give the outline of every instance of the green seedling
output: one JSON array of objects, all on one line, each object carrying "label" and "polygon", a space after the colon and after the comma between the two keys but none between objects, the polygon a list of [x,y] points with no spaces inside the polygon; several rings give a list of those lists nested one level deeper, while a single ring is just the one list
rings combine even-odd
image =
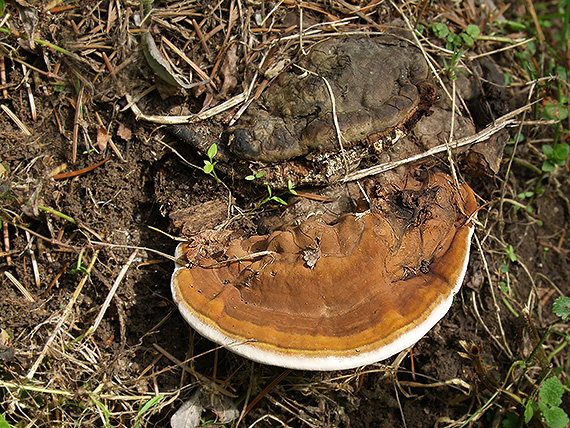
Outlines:
[{"label": "green seedling", "polygon": [[250,175],[246,176],[245,179],[245,180],[252,181],[261,178],[265,175],[265,172],[263,171],[258,171],[257,173]]},{"label": "green seedling", "polygon": [[542,167],[542,171],[547,172],[553,173],[557,166],[564,166],[568,157],[570,153],[570,146],[564,142],[560,144],[554,144],[553,146],[545,145],[542,146],[542,150],[547,159],[543,163]]},{"label": "green seedling", "polygon": [[76,221],[71,217],[54,209],[53,208],[40,205],[38,205],[38,209],[45,212],[49,214],[52,214],[73,224],[76,224]]},{"label": "green seedling", "polygon": [[151,415],[155,410],[158,405],[165,397],[164,395],[159,395],[152,398],[145,403],[140,409],[137,415],[136,420],[135,428],[142,428],[141,422],[144,416],[150,413]]},{"label": "green seedling", "polygon": [[537,401],[530,399],[525,403],[524,417],[525,423],[529,423],[535,414],[541,414],[546,424],[549,428],[563,428],[567,426],[570,421],[566,413],[560,406],[562,403],[562,399],[564,392],[564,387],[559,379],[553,376],[545,380],[539,390],[539,396]]},{"label": "green seedling", "polygon": [[514,254],[514,249],[512,245],[507,245],[509,246],[505,247],[505,251],[510,261],[514,263],[517,261],[517,257],[515,253]]},{"label": "green seedling", "polygon": [[563,296],[556,299],[553,304],[553,313],[562,319],[562,321],[568,321],[570,318],[570,297]]},{"label": "green seedling", "polygon": [[215,178],[217,183],[221,183],[216,173],[215,166],[218,162],[213,160],[218,151],[217,146],[214,142],[209,148],[207,152],[208,160],[204,160],[204,164],[203,170],[205,174],[211,175]]},{"label": "green seedling", "polygon": [[293,184],[291,180],[288,180],[288,192],[296,196],[297,194],[297,192],[294,188]]},{"label": "green seedling", "polygon": [[[270,185],[267,185],[267,196],[257,205],[249,212],[255,211],[264,205],[271,201],[276,202],[282,205],[288,205],[288,203],[281,198],[273,194],[273,191]],[[288,192],[293,195],[297,195],[296,191],[291,180],[288,180]]]},{"label": "green seedling", "polygon": [[479,37],[480,33],[479,27],[475,25],[468,25],[464,32],[459,34],[453,33],[445,23],[437,23],[431,26],[433,34],[446,42],[445,48],[453,52],[452,56],[449,62],[444,56],[443,59],[445,68],[450,79],[456,79],[459,72],[464,72],[457,67],[458,61],[464,56],[467,50],[474,47],[476,39]]},{"label": "green seedling", "polygon": [[282,205],[287,205],[287,202],[285,201],[281,198],[275,195],[273,195],[271,187],[267,185],[268,196],[261,202],[259,206],[261,206],[271,201],[277,202],[278,203]]},{"label": "green seedling", "polygon": [[[528,191],[526,192],[522,192],[517,195],[518,199],[524,200],[528,199],[529,203],[525,206],[524,207],[528,213],[534,212],[530,204],[533,201],[535,194],[533,191]],[[514,205],[513,209],[517,210],[521,208],[522,207],[518,205]]]},{"label": "green seedling", "polygon": [[543,116],[545,119],[561,121],[567,119],[569,114],[568,107],[569,109],[568,103],[568,99],[564,97],[561,101],[553,103],[547,103],[544,107],[543,112]]},{"label": "green seedling", "polygon": [[89,272],[86,265],[82,263],[83,251],[81,251],[78,257],[78,259],[71,267],[71,271],[70,269],[69,274],[74,275],[80,273],[84,274],[85,275],[89,275]]}]

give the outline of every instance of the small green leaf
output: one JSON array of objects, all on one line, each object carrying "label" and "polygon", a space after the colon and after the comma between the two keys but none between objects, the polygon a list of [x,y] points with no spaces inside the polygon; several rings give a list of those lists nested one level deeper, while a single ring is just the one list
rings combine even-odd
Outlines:
[{"label": "small green leaf", "polygon": [[567,321],[570,317],[570,297],[563,296],[556,299],[553,304],[553,313],[559,317],[564,321]]},{"label": "small green leaf", "polygon": [[542,166],[542,171],[547,172],[554,173],[555,171],[555,166],[551,161],[547,160],[545,160]]},{"label": "small green leaf", "polygon": [[454,48],[461,44],[461,37],[454,33],[450,33],[447,37],[447,40],[450,45],[454,47]]},{"label": "small green leaf", "polygon": [[277,196],[272,196],[271,199],[272,200],[279,203],[280,204],[284,205],[288,205],[286,201]]},{"label": "small green leaf", "polygon": [[462,32],[461,37],[465,45],[469,47],[473,47],[475,43],[474,44],[474,39],[469,35],[465,33],[463,33]]},{"label": "small green leaf", "polygon": [[154,411],[154,408],[166,397],[163,395],[158,395],[147,401],[140,409],[137,415],[135,427],[136,428],[140,428],[141,426],[141,419],[149,410]]},{"label": "small green leaf", "polygon": [[503,420],[502,423],[502,427],[505,428],[517,428],[519,418],[518,417],[515,413],[511,412],[509,412]]},{"label": "small green leaf", "polygon": [[272,196],[272,190],[270,186],[268,185],[267,184],[267,189],[269,197],[270,199]]},{"label": "small green leaf", "polygon": [[255,176],[256,179],[259,178],[263,177],[265,174],[265,172],[264,171],[260,171],[256,173]]},{"label": "small green leaf", "polygon": [[526,191],[528,192],[522,192],[517,195],[518,198],[523,200],[529,198],[531,198],[534,194],[534,192],[530,191]]},{"label": "small green leaf", "polygon": [[507,255],[511,261],[513,263],[517,261],[517,257],[515,253],[514,254],[514,249],[512,245],[507,245],[509,246],[505,247],[505,251],[507,254]]},{"label": "small green leaf", "polygon": [[471,37],[471,38],[476,39],[480,34],[480,30],[478,26],[473,24],[469,24],[465,30],[465,33]]},{"label": "small green leaf", "polygon": [[9,424],[4,417],[0,414],[0,428],[10,428],[10,426]]},{"label": "small green leaf", "polygon": [[548,157],[546,158],[552,158],[554,155],[554,150],[552,146],[547,145],[543,145],[542,148],[543,153]]},{"label": "small green leaf", "polygon": [[554,150],[554,158],[558,161],[562,162],[563,166],[570,153],[570,147],[568,144],[564,143],[563,144],[559,144],[555,145]]},{"label": "small green leaf", "polygon": [[253,175],[249,175],[245,177],[245,180],[251,181],[255,180],[255,176]]},{"label": "small green leaf", "polygon": [[559,406],[562,402],[562,396],[564,392],[563,386],[561,382],[558,378],[553,376],[545,380],[542,385],[539,392],[539,396],[541,400],[550,406],[555,407]]},{"label": "small green leaf", "polygon": [[530,401],[527,401],[525,405],[524,416],[524,422],[528,424],[532,418],[534,414],[533,402],[529,400]]},{"label": "small green leaf", "polygon": [[509,272],[509,268],[507,264],[505,263],[501,263],[500,268],[500,272],[503,273],[507,273]]},{"label": "small green leaf", "polygon": [[538,407],[539,411],[543,414],[548,411],[549,407],[548,406],[545,402],[541,401],[538,401]]},{"label": "small green leaf", "polygon": [[437,23],[432,26],[432,30],[435,35],[440,38],[445,39],[449,34],[449,29],[446,24],[442,23]]},{"label": "small green leaf", "polygon": [[294,190],[292,181],[290,180],[288,180],[288,189],[289,193],[294,194],[292,195],[297,195],[297,191],[295,190]]},{"label": "small green leaf", "polygon": [[569,113],[568,110],[568,106],[565,106],[559,103],[547,103],[543,110],[543,116],[547,119],[559,120],[563,120],[567,118]]},{"label": "small green leaf", "polygon": [[208,150],[207,153],[208,158],[211,160],[215,157],[218,151],[217,146],[215,143],[211,145]]},{"label": "small green leaf", "polygon": [[203,170],[206,174],[210,174],[212,173],[214,169],[214,165],[211,162],[205,161],[205,167],[204,165]]},{"label": "small green leaf", "polygon": [[567,81],[568,73],[565,67],[559,66],[556,67],[556,72],[561,79],[563,81]]},{"label": "small green leaf", "polygon": [[547,424],[549,428],[564,428],[569,424],[570,420],[564,410],[558,407],[552,407],[543,412],[543,415]]}]

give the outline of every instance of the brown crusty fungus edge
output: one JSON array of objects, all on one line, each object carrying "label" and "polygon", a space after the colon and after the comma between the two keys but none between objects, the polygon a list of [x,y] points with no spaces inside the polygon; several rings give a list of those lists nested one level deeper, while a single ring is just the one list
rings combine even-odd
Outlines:
[{"label": "brown crusty fungus edge", "polygon": [[[181,263],[177,263],[171,282],[173,297],[186,321],[201,335],[246,358],[265,364],[300,370],[330,371],[348,369],[374,363],[388,358],[411,346],[421,339],[450,309],[455,295],[460,289],[467,269],[471,239],[474,229],[472,222],[458,227],[445,252],[451,259],[441,263],[436,260],[430,267],[430,277],[436,286],[418,287],[418,297],[408,297],[416,300],[409,306],[426,306],[416,310],[407,308],[400,312],[387,305],[386,315],[387,321],[381,318],[379,324],[341,337],[297,334],[271,325],[271,321],[258,323],[230,318],[224,305],[231,304],[219,299],[208,301],[202,296],[199,284],[193,285],[192,269]],[[469,190],[462,192],[466,200],[467,214],[471,215],[476,206],[472,192],[465,186]],[[192,299],[199,305],[216,315],[217,319],[210,319],[189,304],[188,298]],[[175,257],[183,261],[188,244],[182,243],[177,248]],[[234,329],[233,334],[220,328],[219,321],[228,323],[228,318]],[[373,214],[354,216],[355,221],[370,222]],[[413,319],[397,319],[406,311],[415,315]],[[240,336],[237,332],[250,331],[250,337]],[[400,280],[398,286],[404,286],[413,281]],[[287,346],[287,342],[302,345]],[[267,343],[262,341],[262,337],[268,338]]]}]

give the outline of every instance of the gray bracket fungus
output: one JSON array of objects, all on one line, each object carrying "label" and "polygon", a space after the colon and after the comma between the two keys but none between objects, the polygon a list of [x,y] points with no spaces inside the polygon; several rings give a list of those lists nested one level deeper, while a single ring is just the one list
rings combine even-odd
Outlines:
[{"label": "gray bracket fungus", "polygon": [[258,362],[296,369],[321,370],[347,369],[383,360],[412,345],[427,333],[448,311],[465,275],[473,226],[468,218],[477,210],[473,192],[465,183],[456,187],[450,177],[442,173],[427,173],[422,177],[407,176],[399,181],[381,185],[376,180],[368,180],[364,186],[372,203],[369,211],[361,214],[345,214],[329,225],[320,215],[311,216],[300,223],[265,235],[243,236],[231,231],[204,231],[178,247],[176,253],[178,261],[171,282],[173,296],[184,318],[199,333],[234,352]]},{"label": "gray bracket fungus", "polygon": [[[337,37],[315,44],[307,56],[276,78],[248,108],[234,126],[220,131],[201,126],[174,126],[170,129],[177,137],[190,143],[204,154],[212,143],[217,143],[221,160],[248,161],[256,164],[255,168],[266,172],[266,181],[277,187],[285,186],[289,180],[296,184],[331,184],[348,172],[356,168],[373,143],[407,124],[431,106],[436,98],[436,90],[430,79],[429,68],[420,50],[403,39],[386,35],[378,37]],[[345,153],[341,156],[337,132],[333,118],[333,99]]]},{"label": "gray bracket fungus", "polygon": [[429,69],[420,51],[405,41],[385,36],[376,38],[332,38],[312,47],[309,54],[290,72],[281,74],[246,112],[229,136],[229,152],[240,158],[265,162],[278,162],[305,155],[314,151],[321,152],[339,149],[336,132],[333,121],[331,96],[324,79],[328,82],[332,90],[340,129],[348,148],[374,135],[384,133],[401,125],[414,113],[421,101],[421,93],[428,91]]}]

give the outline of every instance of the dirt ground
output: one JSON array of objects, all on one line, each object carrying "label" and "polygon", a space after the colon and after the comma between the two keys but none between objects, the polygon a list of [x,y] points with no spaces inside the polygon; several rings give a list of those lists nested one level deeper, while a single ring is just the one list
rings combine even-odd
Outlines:
[{"label": "dirt ground", "polygon": [[[567,69],[567,52],[559,50],[555,36],[563,24],[556,2],[541,4],[540,14],[551,14],[550,26],[535,27],[531,12],[522,4],[508,6],[499,1],[492,12],[477,2],[458,4],[421,3],[347,2],[194,2],[154,1],[152,19],[152,36],[163,49],[170,41],[205,72],[216,86],[176,90],[158,80],[140,49],[139,2],[116,0],[53,3],[8,1],[2,16],[0,51],[5,72],[0,91],[0,218],[3,228],[3,245],[0,249],[0,415],[12,426],[40,427],[71,426],[169,426],[170,417],[198,389],[206,396],[202,419],[209,427],[229,401],[239,409],[243,419],[225,422],[224,426],[293,427],[521,427],[524,403],[535,400],[543,378],[555,375],[568,387],[568,325],[551,312],[555,298],[570,295],[568,224],[570,213],[569,166],[563,162],[552,173],[540,170],[545,158],[541,145],[568,142],[568,121],[546,119],[541,110],[568,90],[568,83],[548,77],[553,64]],[[470,23],[481,27],[481,35],[466,52],[455,64],[458,70],[472,70],[475,55],[487,54],[508,79],[505,87],[482,79],[479,103],[488,102],[493,117],[475,127],[480,130],[501,115],[535,101],[499,134],[507,143],[496,172],[477,161],[475,170],[458,154],[456,167],[477,195],[480,211],[465,282],[449,313],[410,352],[370,366],[339,372],[303,372],[256,364],[216,346],[189,329],[172,300],[169,285],[174,263],[160,254],[173,255],[178,236],[221,224],[226,218],[229,188],[232,205],[248,211],[266,196],[266,186],[243,180],[243,173],[224,165],[217,166],[222,185],[201,170],[206,157],[167,132],[167,127],[134,115],[128,95],[145,115],[189,114],[214,107],[248,89],[262,58],[278,35],[298,35],[275,48],[280,56],[297,55],[299,27],[323,23],[324,31],[382,32],[397,19],[403,27],[418,20],[425,36],[421,41],[439,65],[438,74],[452,87],[442,57],[451,62],[452,52],[434,48],[446,44],[429,29],[437,21],[461,35]],[[239,224],[251,232],[263,227],[263,219],[282,208],[269,203],[256,216]],[[425,160],[423,166],[449,169],[446,156]],[[239,105],[198,126],[219,126]],[[186,76],[193,69],[170,48],[171,58]],[[239,46],[233,66],[223,66],[231,42]],[[548,427],[538,412],[530,424]],[[568,392],[559,407],[570,413]],[[8,114],[7,108],[24,124],[20,128]],[[338,28],[330,23],[340,19],[345,23]],[[194,69],[194,81],[202,80]]]}]

